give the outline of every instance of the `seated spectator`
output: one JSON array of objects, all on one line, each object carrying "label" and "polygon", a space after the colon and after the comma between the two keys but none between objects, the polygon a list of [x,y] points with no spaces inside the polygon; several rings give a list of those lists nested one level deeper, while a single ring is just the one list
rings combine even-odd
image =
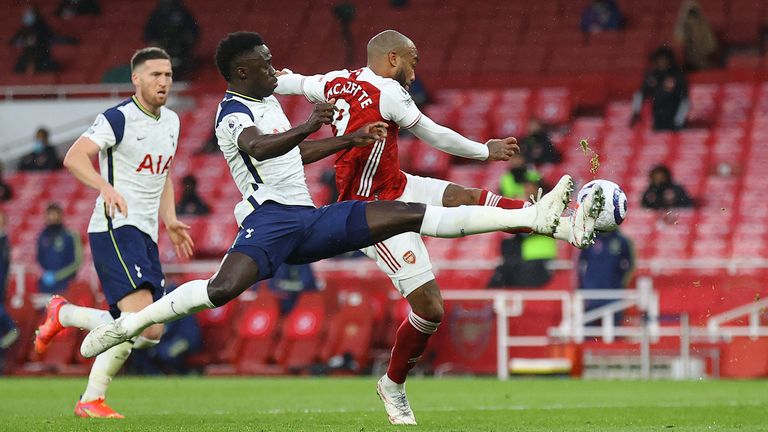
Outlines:
[{"label": "seated spectator", "polygon": [[535,119],[529,120],[528,135],[520,141],[520,145],[521,153],[527,161],[535,165],[539,165],[549,163],[559,163],[561,159],[561,154],[555,147],[541,123]]},{"label": "seated spectator", "polygon": [[61,160],[55,149],[48,140],[48,129],[40,128],[35,133],[35,141],[31,152],[23,156],[19,162],[19,171],[52,171],[61,168]]},{"label": "seated spectator", "polygon": [[681,69],[677,65],[673,51],[669,47],[663,46],[654,51],[650,58],[652,62],[652,68],[646,72],[641,89],[635,93],[633,101],[633,113],[631,125],[636,124],[639,120],[644,98],[652,99],[653,125],[654,130],[677,130],[684,126],[689,106],[688,99],[688,86],[687,81]]},{"label": "seated spectator", "polygon": [[16,47],[22,49],[13,70],[18,73],[31,73],[55,71],[58,67],[51,56],[51,46],[54,41],[55,36],[52,30],[42,18],[36,9],[30,6],[25,9],[22,15],[22,25],[11,39],[11,44]]},{"label": "seated spectator", "polygon": [[0,201],[7,201],[13,199],[13,192],[12,188],[9,184],[4,181],[2,173],[3,171],[3,165],[4,164],[0,163]]},{"label": "seated spectator", "polygon": [[[598,233],[594,245],[580,252],[578,264],[578,280],[580,289],[622,289],[627,288],[634,269],[634,251],[631,241],[618,230]],[[585,305],[585,312],[617,301],[616,300],[586,300]],[[622,313],[614,314],[614,325],[620,325],[622,320]],[[588,325],[601,325],[599,321],[593,322]]]},{"label": "seated spectator", "polygon": [[34,143],[32,152],[22,157],[17,168],[21,171],[47,171],[61,169],[62,163],[55,149],[49,142],[49,132],[46,128],[41,128],[36,131]]},{"label": "seated spectator", "polygon": [[591,5],[587,6],[582,13],[581,22],[581,31],[587,33],[596,33],[608,30],[617,30],[621,28],[623,23],[623,19],[619,9],[614,0],[594,0]]},{"label": "seated spectator", "polygon": [[82,261],[82,248],[80,235],[75,232],[68,230],[63,224],[63,212],[59,204],[51,203],[45,212],[46,226],[39,236],[37,244],[37,259],[42,271],[38,286],[39,293],[54,294],[64,292],[76,275]]},{"label": "seated spectator", "polygon": [[206,204],[198,194],[197,189],[197,181],[195,177],[191,175],[187,175],[182,179],[183,191],[180,199],[177,205],[176,211],[178,215],[204,215],[209,214],[210,210],[209,206]]},{"label": "seated spectator", "polygon": [[699,4],[694,0],[689,0],[682,3],[674,33],[674,42],[683,53],[683,63],[685,71],[694,71],[712,68],[718,66],[718,41],[711,27],[702,14]]},{"label": "seated spectator", "polygon": [[62,0],[57,9],[56,14],[59,18],[68,19],[80,15],[100,15],[101,11],[101,8],[97,0]]},{"label": "seated spectator", "polygon": [[643,195],[642,202],[643,207],[654,209],[664,209],[680,207],[689,207],[693,206],[693,201],[682,186],[673,182],[670,169],[663,165],[658,165],[651,170],[649,174],[650,183]]},{"label": "seated spectator", "polygon": [[199,38],[199,29],[195,19],[191,13],[183,4],[181,0],[158,0],[157,6],[150,15],[144,29],[144,39],[149,45],[162,47],[167,51],[171,58],[174,74],[174,78],[179,79],[184,77],[191,65],[194,55],[194,48]]}]

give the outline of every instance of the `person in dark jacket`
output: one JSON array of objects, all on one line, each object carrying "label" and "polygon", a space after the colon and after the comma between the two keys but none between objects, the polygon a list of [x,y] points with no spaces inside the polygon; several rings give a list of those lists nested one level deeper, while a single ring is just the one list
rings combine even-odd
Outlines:
[{"label": "person in dark jacket", "polygon": [[639,121],[643,103],[646,98],[650,98],[652,102],[653,120],[653,130],[678,130],[684,126],[689,107],[688,96],[688,86],[687,81],[682,71],[678,66],[673,52],[670,47],[662,46],[651,55],[652,68],[646,72],[641,89],[635,93],[633,101],[633,113],[631,124],[635,124]]},{"label": "person in dark jacket", "polygon": [[177,215],[205,215],[210,212],[210,208],[197,193],[197,181],[195,177],[191,175],[187,175],[182,179],[183,189],[182,195],[176,207]]},{"label": "person in dark jacket", "polygon": [[555,164],[561,162],[561,154],[555,147],[543,126],[538,120],[532,118],[529,123],[527,136],[521,140],[520,145],[521,152],[526,161],[535,165],[540,165],[548,163]]},{"label": "person in dark jacket", "polygon": [[642,202],[642,207],[653,209],[664,209],[680,207],[689,207],[693,206],[693,202],[683,187],[673,181],[669,168],[664,165],[657,165],[650,171],[649,176],[650,183],[643,195]]},{"label": "person in dark jacket", "polygon": [[21,171],[48,171],[60,169],[62,167],[62,163],[55,149],[49,142],[49,132],[46,128],[41,128],[36,131],[33,149],[32,152],[22,157],[17,168]]},{"label": "person in dark jacket", "polygon": [[[627,288],[634,269],[634,249],[631,241],[618,230],[598,233],[594,245],[580,252],[578,264],[579,289],[618,289]],[[586,300],[585,305],[585,312],[611,303],[617,300]],[[621,321],[621,314],[615,314],[615,322],[617,326]],[[593,322],[590,324],[600,324]]]},{"label": "person in dark jacket", "polygon": [[5,217],[4,213],[0,212],[0,371],[2,371],[2,350],[6,349],[18,339],[19,333],[18,329],[5,307],[7,283],[9,274],[10,265],[11,249],[9,240],[5,231]]},{"label": "person in dark jacket", "polygon": [[43,272],[39,280],[39,289],[40,293],[55,294],[65,291],[75,276],[81,264],[82,258],[82,249],[80,235],[67,229],[63,224],[63,210],[56,204],[50,204],[46,210],[46,226],[38,238],[37,251],[37,260]]},{"label": "person in dark jacket", "polygon": [[57,70],[57,66],[51,55],[51,46],[54,42],[56,35],[40,15],[38,11],[32,6],[28,6],[22,14],[22,25],[16,32],[11,39],[11,44],[21,50],[13,71],[18,73],[33,72],[48,72]]},{"label": "person in dark jacket", "polygon": [[182,79],[190,68],[194,55],[194,49],[199,37],[199,30],[198,25],[193,15],[180,0],[158,0],[156,8],[152,11],[144,28],[144,39],[147,44],[163,48],[171,57],[174,79]]}]

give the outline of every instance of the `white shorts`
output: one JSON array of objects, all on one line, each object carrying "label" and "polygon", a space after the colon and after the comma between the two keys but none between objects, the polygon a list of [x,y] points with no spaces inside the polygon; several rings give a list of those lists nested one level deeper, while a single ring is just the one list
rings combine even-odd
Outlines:
[{"label": "white shorts", "polygon": [[[406,297],[417,288],[434,279],[434,276],[426,247],[420,233],[408,232],[393,237],[369,247],[362,249],[364,253],[375,261],[378,267],[388,275],[399,292]],[[410,175],[406,173],[407,182],[402,195],[396,201],[421,203],[436,206],[442,206],[442,200],[446,187],[452,183],[442,180]]]}]

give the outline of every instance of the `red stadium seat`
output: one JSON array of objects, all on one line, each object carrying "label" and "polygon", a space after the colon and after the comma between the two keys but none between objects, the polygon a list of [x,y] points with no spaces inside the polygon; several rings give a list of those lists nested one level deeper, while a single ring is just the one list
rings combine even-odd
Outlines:
[{"label": "red stadium seat", "polygon": [[342,308],[329,320],[328,335],[320,356],[326,362],[333,357],[349,356],[357,363],[359,370],[365,370],[369,363],[373,326],[373,317],[367,306],[347,306]]},{"label": "red stadium seat", "polygon": [[281,333],[281,338],[275,350],[275,355],[277,362],[290,372],[299,373],[318,361],[322,344],[322,338],[325,328],[325,307],[322,293],[304,293],[292,311],[284,320]]},{"label": "red stadium seat", "polygon": [[240,301],[236,300],[214,309],[205,309],[196,315],[201,330],[202,338],[202,347],[200,351],[192,356],[189,361],[192,365],[199,366],[203,366],[225,362],[234,360],[234,358],[228,357],[226,349],[232,342],[232,336],[235,331],[235,324],[238,317],[241,305]]},{"label": "red stadium seat", "polygon": [[259,297],[246,307],[237,325],[237,332],[239,345],[234,363],[238,374],[256,374],[260,375],[281,373],[284,369],[280,366],[273,364],[272,357],[275,344],[275,336],[278,329],[279,311],[277,299],[271,294],[259,295]]}]

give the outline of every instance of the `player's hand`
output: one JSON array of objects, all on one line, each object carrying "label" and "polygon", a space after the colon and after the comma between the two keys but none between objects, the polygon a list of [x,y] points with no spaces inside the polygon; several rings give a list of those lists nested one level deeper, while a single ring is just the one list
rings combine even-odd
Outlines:
[{"label": "player's hand", "polygon": [[492,139],[486,142],[489,150],[489,155],[487,159],[489,161],[506,161],[510,160],[511,156],[520,152],[520,150],[516,138],[512,137],[500,139]]},{"label": "player's hand", "polygon": [[166,229],[171,240],[175,248],[176,253],[180,258],[187,259],[191,258],[194,252],[194,243],[188,232],[190,226],[178,220],[172,220],[166,224]]},{"label": "player's hand", "polygon": [[367,124],[354,132],[350,133],[351,143],[352,147],[364,147],[372,144],[378,141],[386,139],[387,133],[387,124],[383,122],[376,122]]},{"label": "player's hand", "polygon": [[285,75],[292,74],[293,72],[289,69],[285,68],[281,70],[275,72],[275,76],[278,77]]},{"label": "player's hand", "polygon": [[128,214],[128,210],[126,200],[110,185],[106,185],[100,192],[101,196],[104,201],[107,213],[110,218],[114,218],[117,211],[127,218]]},{"label": "player's hand", "polygon": [[332,123],[336,108],[334,105],[335,100],[333,99],[326,103],[319,103],[314,105],[314,109],[309,118],[305,123],[305,126],[310,133],[312,133],[320,129],[323,125],[327,125]]}]

